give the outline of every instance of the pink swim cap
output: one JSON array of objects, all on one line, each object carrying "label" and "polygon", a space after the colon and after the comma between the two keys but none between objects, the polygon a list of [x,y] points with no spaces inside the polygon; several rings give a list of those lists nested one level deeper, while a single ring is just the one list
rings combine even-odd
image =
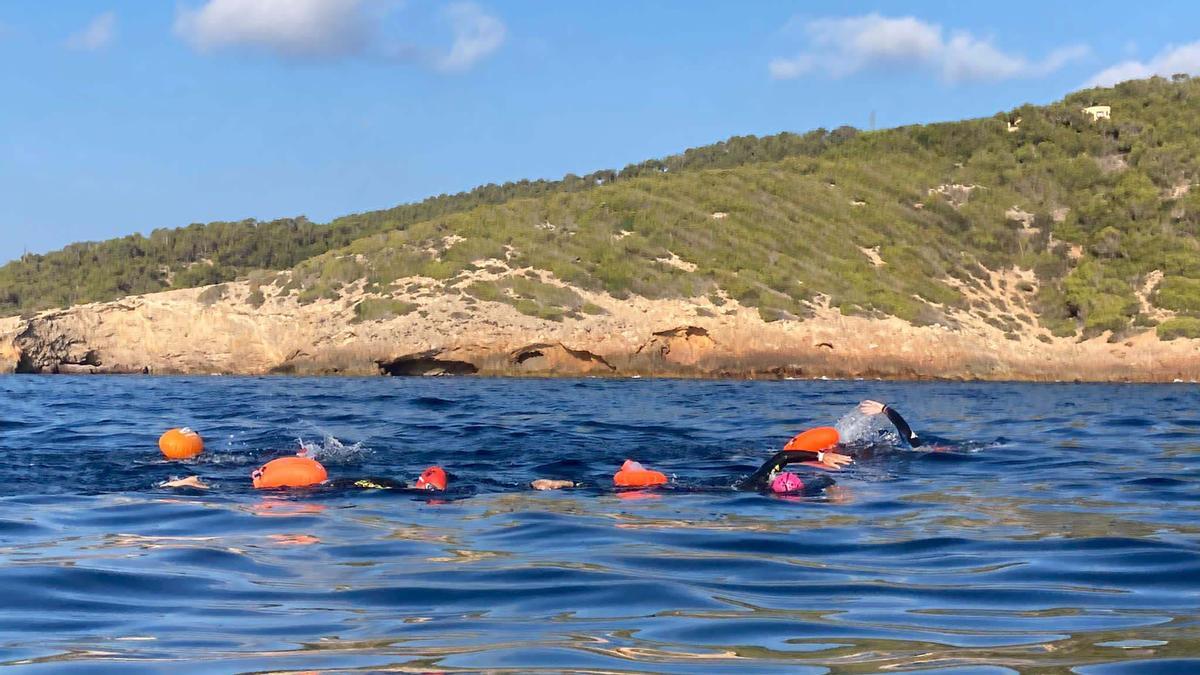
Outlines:
[{"label": "pink swim cap", "polygon": [[770,485],[771,491],[775,493],[787,493],[796,492],[802,490],[804,486],[803,481],[796,474],[789,472],[784,472],[777,475],[772,481]]}]

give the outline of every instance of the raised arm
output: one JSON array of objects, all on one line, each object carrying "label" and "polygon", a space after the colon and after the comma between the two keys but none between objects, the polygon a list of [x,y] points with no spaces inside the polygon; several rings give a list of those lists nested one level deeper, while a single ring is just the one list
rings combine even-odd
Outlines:
[{"label": "raised arm", "polygon": [[854,461],[849,456],[830,451],[783,450],[774,455],[752,474],[738,484],[738,488],[749,490],[766,490],[771,480],[788,465],[799,463],[828,470],[835,470]]},{"label": "raised arm", "polygon": [[904,418],[893,408],[877,401],[865,400],[859,404],[859,411],[866,415],[885,414],[899,434],[903,438],[914,448],[921,446],[923,441],[911,428]]}]

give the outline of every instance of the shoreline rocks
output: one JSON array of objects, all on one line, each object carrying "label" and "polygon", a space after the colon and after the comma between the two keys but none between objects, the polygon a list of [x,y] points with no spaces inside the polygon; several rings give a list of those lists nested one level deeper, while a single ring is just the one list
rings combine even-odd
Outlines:
[{"label": "shoreline rocks", "polygon": [[669,300],[619,299],[575,289],[605,312],[555,321],[529,316],[502,302],[478,302],[453,293],[409,298],[420,310],[378,321],[355,321],[356,295],[300,305],[291,294],[278,293],[256,305],[244,301],[251,291],[243,284],[227,284],[226,297],[215,303],[199,301],[204,289],[186,289],[49,311],[30,317],[0,319],[0,373],[64,374],[239,375],[558,376],[810,379],[814,378],[928,380],[1169,382],[1200,380],[1200,340],[1159,341],[1151,330],[1113,344],[1103,336],[1085,341],[1046,338],[1043,330],[1013,337],[967,316],[955,316],[953,325],[914,326],[898,319],[845,316],[827,307],[815,306],[811,317],[767,322],[755,310],[727,300],[717,307],[707,298]]}]

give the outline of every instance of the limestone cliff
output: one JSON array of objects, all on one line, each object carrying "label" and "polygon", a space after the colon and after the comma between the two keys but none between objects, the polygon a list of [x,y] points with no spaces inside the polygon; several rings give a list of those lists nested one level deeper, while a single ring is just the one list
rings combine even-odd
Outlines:
[{"label": "limestone cliff", "polygon": [[[412,311],[382,320],[358,321],[354,307],[368,296],[358,286],[338,299],[299,304],[294,296],[271,288],[257,300],[246,282],[227,284],[215,294],[209,289],[185,289],[0,320],[0,371],[17,373],[290,374],[695,376],[700,377],[840,377],[1125,381],[1194,380],[1200,378],[1200,340],[1160,341],[1150,330],[1122,341],[1057,339],[1033,322],[1017,333],[992,326],[985,317],[949,309],[942,325],[914,326],[897,319],[845,316],[817,302],[807,318],[764,321],[757,310],[717,296],[677,300],[620,299],[573,288],[599,311],[556,321],[525,315],[505,302],[477,302],[466,295],[443,291],[435,281],[410,277],[394,297]],[[1022,303],[1010,283],[989,286],[1012,305]],[[560,283],[546,272],[533,271],[546,283]]]}]

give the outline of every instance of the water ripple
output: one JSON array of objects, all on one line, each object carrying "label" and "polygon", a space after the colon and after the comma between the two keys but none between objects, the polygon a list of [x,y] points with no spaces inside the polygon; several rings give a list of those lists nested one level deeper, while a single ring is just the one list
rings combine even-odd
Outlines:
[{"label": "water ripple", "polygon": [[[1197,672],[1200,660],[1200,424],[1194,387],[767,382],[62,377],[3,379],[0,393],[0,663],[52,670],[214,672],[313,670],[701,672],[861,672],[944,669],[955,672]],[[834,422],[862,397],[892,401],[921,431],[949,442],[949,451],[868,451],[823,494],[794,500],[733,492],[729,487],[802,427]],[[449,468],[454,488],[446,496],[321,489],[256,495],[248,486],[252,467],[302,448],[326,461],[333,477],[388,476],[407,481],[435,462]],[[613,494],[611,472],[626,458],[638,459],[673,476],[673,485],[653,493]],[[179,424],[203,430],[210,451],[193,462],[165,462],[154,449],[158,433]],[[525,487],[535,477],[569,478],[584,485],[575,491],[536,494]],[[214,486],[211,491],[162,491],[159,481],[195,473]]]}]

